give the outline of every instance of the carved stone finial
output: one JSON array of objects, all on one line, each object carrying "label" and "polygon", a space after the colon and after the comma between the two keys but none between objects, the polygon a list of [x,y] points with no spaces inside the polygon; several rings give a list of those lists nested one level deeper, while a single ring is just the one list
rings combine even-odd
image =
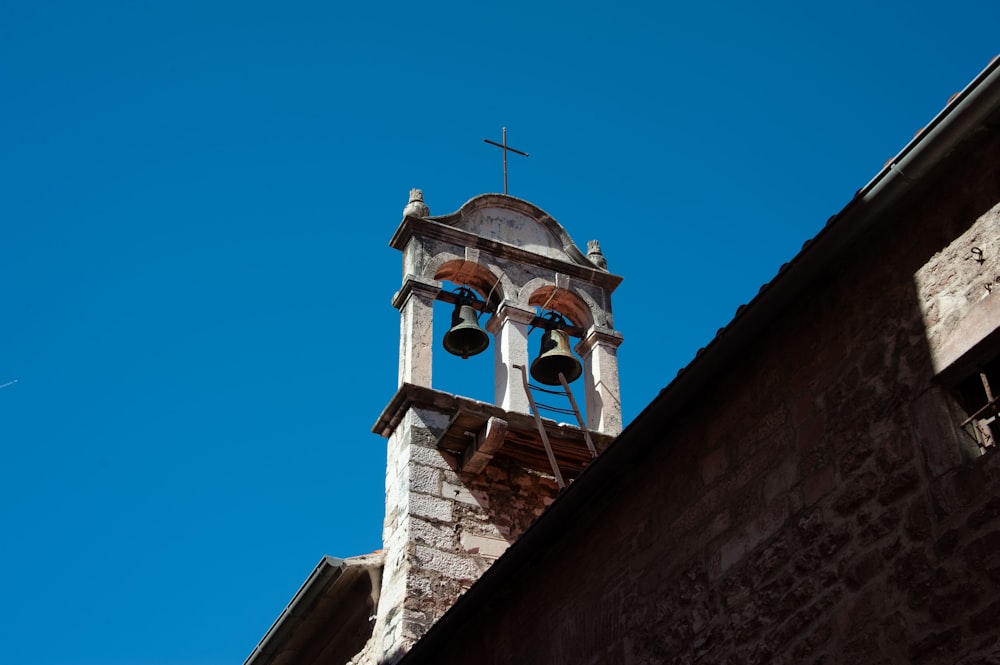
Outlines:
[{"label": "carved stone finial", "polygon": [[424,203],[422,190],[414,188],[410,190],[409,202],[405,207],[403,213],[404,217],[414,217],[423,218],[429,216],[429,207]]},{"label": "carved stone finial", "polygon": [[590,261],[599,268],[603,270],[607,270],[607,262],[603,254],[598,240],[589,240],[587,244],[588,253],[587,256]]}]

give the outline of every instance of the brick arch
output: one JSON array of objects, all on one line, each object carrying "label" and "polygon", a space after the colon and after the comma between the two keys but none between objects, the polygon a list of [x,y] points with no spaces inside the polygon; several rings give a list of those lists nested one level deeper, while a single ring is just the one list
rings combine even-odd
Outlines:
[{"label": "brick arch", "polygon": [[585,330],[591,328],[600,317],[600,311],[587,295],[577,290],[558,288],[550,281],[542,278],[536,278],[529,281],[521,290],[521,300],[530,306],[545,307],[556,311],[568,318],[576,326]]},{"label": "brick arch", "polygon": [[448,253],[438,255],[431,259],[428,267],[433,270],[434,279],[452,282],[457,285],[468,286],[478,293],[484,300],[489,297],[491,307],[496,307],[504,298],[510,287],[510,282],[505,274],[495,275],[488,266],[468,261],[453,254]]}]

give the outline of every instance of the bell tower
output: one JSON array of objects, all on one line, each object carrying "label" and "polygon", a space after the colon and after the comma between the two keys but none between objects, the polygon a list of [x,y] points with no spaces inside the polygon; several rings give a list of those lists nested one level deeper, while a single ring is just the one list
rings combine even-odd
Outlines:
[{"label": "bell tower", "polygon": [[[476,196],[451,215],[431,216],[419,190],[412,190],[402,221],[389,244],[403,254],[402,285],[391,302],[401,315],[398,388],[372,429],[388,439],[384,535],[385,567],[373,636],[365,650],[366,662],[394,663],[491,564],[622,429],[617,354],[623,336],[612,326],[611,295],[622,279],[610,273],[596,240],[582,253],[556,219],[526,201],[498,193]],[[448,360],[459,363],[468,355],[493,352],[493,404],[437,390],[432,383],[433,353],[448,353]],[[434,304],[440,300],[455,306],[443,340],[434,339]],[[540,357],[530,361],[529,332],[543,328]],[[546,395],[567,400],[564,408],[545,407],[532,394],[540,389]],[[574,424],[558,423],[544,414],[547,409],[562,414]],[[586,410],[582,417],[578,396]]]}]

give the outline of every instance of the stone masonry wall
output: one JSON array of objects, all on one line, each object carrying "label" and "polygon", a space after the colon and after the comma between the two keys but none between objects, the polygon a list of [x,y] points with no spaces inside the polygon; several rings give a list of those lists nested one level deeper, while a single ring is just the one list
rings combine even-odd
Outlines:
[{"label": "stone masonry wall", "polygon": [[498,457],[479,475],[457,474],[434,444],[453,415],[412,407],[389,439],[386,484],[386,512],[383,537],[386,559],[382,589],[372,641],[353,662],[370,664],[393,662],[430,627],[551,502],[559,490],[553,479],[527,471]]},{"label": "stone masonry wall", "polygon": [[931,301],[948,302],[941,289],[972,293],[979,271],[955,267],[952,279],[914,281],[919,271],[959,238],[988,237],[1000,196],[1000,179],[993,156],[1000,154],[1000,140],[982,149],[987,162],[959,161],[945,180],[923,185],[891,222],[858,243],[851,256],[815,284],[679,421],[667,423],[636,464],[616,470],[618,480],[565,527],[564,540],[510,582],[510,591],[492,600],[434,655],[434,663],[557,664],[765,663],[780,664],[888,663],[979,664],[1000,662],[1000,454],[971,455],[963,444],[946,387],[937,384],[924,316]]},{"label": "stone masonry wall", "polygon": [[979,218],[977,223],[953,240],[919,269],[915,276],[930,347],[933,352],[947,344],[946,338],[959,328],[961,319],[973,308],[1000,292],[1000,203]]}]

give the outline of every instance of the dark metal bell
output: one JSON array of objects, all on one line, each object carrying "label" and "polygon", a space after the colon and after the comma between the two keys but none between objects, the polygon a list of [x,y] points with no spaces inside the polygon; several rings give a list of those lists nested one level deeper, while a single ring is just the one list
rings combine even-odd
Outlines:
[{"label": "dark metal bell", "polygon": [[568,334],[564,330],[553,329],[545,331],[542,337],[540,354],[532,363],[530,370],[531,376],[540,383],[555,386],[560,386],[559,373],[563,374],[568,384],[576,379],[582,374],[582,365],[570,349]]},{"label": "dark metal bell", "polygon": [[455,308],[452,315],[452,326],[443,338],[444,348],[450,353],[466,359],[470,356],[478,354],[487,349],[489,345],[489,335],[478,325],[478,318],[475,308],[468,304],[459,304]]}]

